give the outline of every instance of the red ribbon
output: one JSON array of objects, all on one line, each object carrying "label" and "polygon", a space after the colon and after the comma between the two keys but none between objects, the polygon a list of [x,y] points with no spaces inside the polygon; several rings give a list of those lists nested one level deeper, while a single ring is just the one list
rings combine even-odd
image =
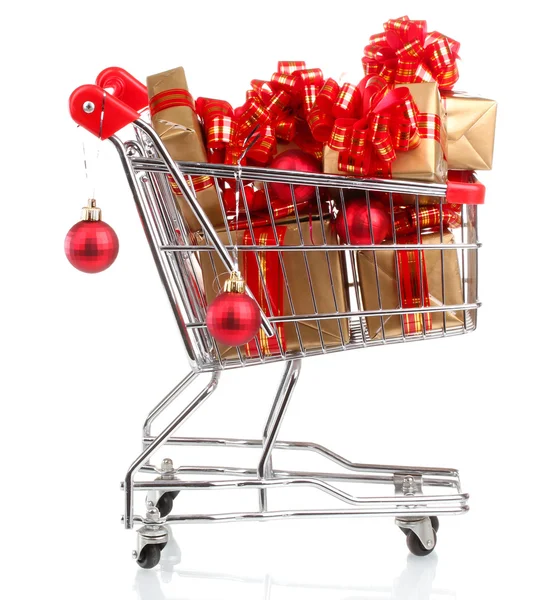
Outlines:
[{"label": "red ribbon", "polygon": [[[264,312],[268,316],[278,317],[284,315],[284,281],[277,251],[263,252],[245,251],[243,255],[243,275],[247,285]],[[280,354],[280,348],[286,350],[286,341],[283,321],[275,323],[277,335],[269,337],[260,329],[256,337],[245,346],[247,356],[259,356],[256,340],[263,356],[276,354]],[[284,237],[288,227],[276,227],[276,237],[272,227],[256,228],[254,238],[248,229],[244,232],[243,244],[260,246],[271,245],[283,245]]]},{"label": "red ribbon", "polygon": [[[423,134],[428,137],[423,121],[427,121],[419,112],[407,87],[400,87],[390,90],[386,79],[376,76],[366,76],[357,87],[346,84],[340,91],[332,104],[332,92],[328,90],[317,97],[316,104],[324,114],[340,115],[333,123],[327,141],[330,148],[339,152],[338,169],[355,175],[366,176],[379,174],[387,177],[391,171],[391,163],[396,157],[396,151],[407,151],[418,146]],[[440,122],[437,128],[432,126],[432,135],[436,135],[436,129],[440,140]],[[320,126],[319,134],[324,133],[324,125]]]},{"label": "red ribbon", "polygon": [[[394,212],[394,225],[397,236],[396,241],[402,244],[412,244],[421,243],[417,233],[440,231],[443,226],[450,227],[461,227],[461,206],[454,204],[443,204],[441,212],[439,204],[420,206],[418,212],[414,206],[406,207],[395,207]],[[402,308],[431,307],[428,285],[426,263],[424,250],[396,251],[396,257],[398,268]],[[403,315],[402,322],[405,334],[419,334],[432,328],[432,313],[415,313]]]},{"label": "red ribbon", "polygon": [[[398,264],[399,282],[402,308],[407,309],[426,307],[430,307],[430,300],[424,250],[396,251],[396,259]],[[403,330],[406,335],[419,334],[432,328],[432,313],[411,313],[402,315]],[[409,236],[404,239],[398,239],[398,243],[417,243],[417,236]]]},{"label": "red ribbon", "polygon": [[[270,81],[253,80],[247,93],[246,103],[234,110],[226,101],[203,98],[197,98],[197,111],[203,122],[206,135],[210,161],[236,165],[242,153],[248,148],[246,157],[260,164],[268,164],[275,154],[278,140],[289,142],[293,141],[303,150],[322,158],[322,143],[315,142],[307,123],[308,117],[312,110],[316,97],[324,82],[321,69],[305,69],[305,62],[297,61],[292,62],[282,61],[278,63],[278,70],[272,76]],[[256,130],[257,140],[249,147],[251,135]]]},{"label": "red ribbon", "polygon": [[459,76],[456,61],[460,46],[458,42],[436,31],[428,34],[426,21],[411,20],[406,16],[396,19],[391,19],[384,24],[384,32],[371,36],[364,50],[363,64],[366,75],[380,75],[391,85],[407,83],[437,82],[440,89],[452,89]]}]

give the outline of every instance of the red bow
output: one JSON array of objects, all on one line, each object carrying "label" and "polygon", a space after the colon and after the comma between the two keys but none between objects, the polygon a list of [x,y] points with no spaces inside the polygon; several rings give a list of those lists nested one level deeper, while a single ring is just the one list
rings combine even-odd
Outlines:
[{"label": "red bow", "polygon": [[380,75],[391,85],[403,83],[437,82],[440,89],[452,89],[459,76],[456,61],[460,46],[459,42],[435,31],[427,35],[427,21],[411,20],[406,16],[388,21],[384,24],[384,32],[370,37],[370,43],[364,48],[363,66],[367,75]]},{"label": "red bow", "polygon": [[[321,69],[306,69],[304,62],[281,61],[270,81],[252,80],[245,104],[234,110],[226,101],[199,98],[196,105],[198,114],[203,121],[211,162],[223,162],[227,164],[236,164],[242,153],[248,148],[247,157],[261,164],[267,164],[276,153],[277,140],[288,142],[295,141],[300,148],[317,156],[323,147],[312,138],[307,122],[307,118],[312,109],[316,97],[323,84],[323,77]],[[257,129],[257,138],[250,148],[247,141]]]},{"label": "red bow", "polygon": [[[336,115],[343,113],[351,115],[335,119],[328,141],[330,148],[339,152],[339,169],[352,174],[365,176],[379,174],[385,176],[390,173],[390,164],[396,157],[396,151],[406,151],[416,147],[420,144],[419,121],[419,112],[412,98],[408,88],[404,87],[389,90],[386,80],[377,76],[366,76],[353,91],[348,102],[337,98],[331,111]],[[327,106],[330,101],[327,97],[322,103],[319,96],[316,104]]]}]

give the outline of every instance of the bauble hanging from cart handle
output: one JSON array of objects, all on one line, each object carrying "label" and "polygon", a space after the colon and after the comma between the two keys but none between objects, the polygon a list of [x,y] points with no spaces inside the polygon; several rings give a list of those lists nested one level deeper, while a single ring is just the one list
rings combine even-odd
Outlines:
[{"label": "bauble hanging from cart handle", "polygon": [[112,265],[118,255],[119,247],[118,237],[110,225],[101,220],[101,210],[97,207],[95,199],[90,199],[87,206],[82,209],[82,219],[71,228],[65,238],[65,253],[70,263],[77,269],[86,273],[100,273]]}]

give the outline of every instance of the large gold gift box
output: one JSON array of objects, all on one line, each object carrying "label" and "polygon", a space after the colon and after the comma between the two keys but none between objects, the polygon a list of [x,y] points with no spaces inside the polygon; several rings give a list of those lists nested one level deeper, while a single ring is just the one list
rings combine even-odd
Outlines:
[{"label": "large gold gift box", "polygon": [[[363,310],[391,310],[400,308],[396,270],[396,250],[381,250],[379,251],[358,251],[357,261],[363,305]],[[457,250],[444,250],[444,302],[442,302],[442,250],[423,250],[424,260],[422,264],[426,272],[431,307],[446,305],[459,305],[463,303],[460,271],[458,261]],[[401,337],[404,330],[401,315],[383,316],[385,338]],[[371,340],[383,339],[381,317],[371,316],[365,320]],[[446,328],[462,327],[464,318],[462,310],[455,312],[446,312]],[[429,331],[440,330],[444,327],[443,312],[428,313],[432,320],[432,327]],[[441,244],[440,233],[422,234],[422,244]],[[444,231],[442,244],[453,244],[453,234]],[[379,289],[381,302],[379,304]]]},{"label": "large gold gift box", "polygon": [[[174,161],[182,161],[206,163],[207,158],[202,129],[194,108],[195,104],[189,91],[183,67],[179,67],[159,74],[148,76],[147,83],[152,124]],[[197,176],[192,178],[195,187],[197,199],[213,226],[223,225],[224,219],[217,193],[211,177]],[[193,232],[199,230],[200,226],[188,203],[174,182],[170,179],[172,190],[177,203],[186,222]]]},{"label": "large gold gift box", "polygon": [[490,170],[492,166],[496,120],[497,104],[494,100],[487,99],[456,92],[443,92],[447,115],[448,151],[448,168],[456,170]]},{"label": "large gold gift box", "polygon": [[[440,183],[445,182],[447,174],[447,164],[441,142],[431,138],[422,138],[418,147],[412,150],[404,152],[397,152],[396,158],[392,162],[392,177],[396,179],[408,179]],[[417,84],[404,84],[410,91],[420,113],[433,114],[438,116],[441,124],[440,139],[444,140],[446,135],[445,126],[445,112],[436,83],[419,83]],[[332,174],[347,174],[338,169],[338,152],[325,145],[324,150],[324,172]]]},{"label": "large gold gift box", "polygon": [[[258,253],[259,262],[254,251],[240,251],[238,257],[239,269],[247,284],[259,302],[266,308],[267,300],[264,289],[271,295],[274,316],[310,315],[315,313],[314,297],[317,313],[347,312],[346,281],[342,253],[337,251],[311,251],[304,253],[297,251],[270,251]],[[322,343],[327,349],[349,342],[349,325],[346,318],[315,321],[286,322],[280,325],[278,334],[269,339],[260,329],[257,338],[262,354],[280,354],[280,346],[286,352],[321,348]],[[329,219],[323,220],[323,228],[318,216],[311,221],[276,225],[280,245],[286,246],[299,245],[303,242],[306,246],[326,244],[337,247],[338,242],[334,227]],[[207,303],[211,302],[218,294],[217,281],[222,282],[227,270],[214,252],[200,251],[200,258]],[[227,245],[252,245],[250,230],[230,231],[219,231],[220,240]],[[236,348],[217,344],[221,358],[238,358],[238,350],[245,356],[257,356],[259,352],[254,341],[244,346]],[[253,229],[256,245],[277,245],[272,227],[257,227]],[[196,234],[198,244],[205,244],[203,233]],[[280,262],[280,255],[283,262],[285,277]]]}]

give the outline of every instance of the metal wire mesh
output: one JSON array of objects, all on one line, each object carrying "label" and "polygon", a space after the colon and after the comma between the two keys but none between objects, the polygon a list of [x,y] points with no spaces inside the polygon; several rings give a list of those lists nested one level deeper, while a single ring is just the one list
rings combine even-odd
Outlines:
[{"label": "metal wire mesh", "polygon": [[[460,335],[476,328],[478,268],[477,206],[469,205],[454,206],[446,203],[446,186],[395,180],[357,179],[338,176],[280,171],[255,167],[179,163],[181,171],[193,188],[193,178],[210,177],[222,212],[222,224],[216,231],[228,250],[237,252],[240,270],[249,270],[247,282],[272,323],[276,335],[272,342],[261,332],[248,347],[226,348],[214,341],[206,327],[207,306],[220,290],[227,273],[202,229],[193,232],[177,206],[165,163],[157,157],[145,133],[137,132],[137,142],[126,142],[130,168],[139,183],[146,226],[162,259],[161,277],[165,278],[193,368],[200,371],[232,368],[371,346]],[[348,211],[355,195],[367,207],[368,243],[355,244],[348,229],[338,237],[338,223],[348,221]],[[385,240],[375,240],[372,205],[378,198],[389,215],[391,235]],[[271,184],[278,183],[288,186],[290,194],[289,211],[276,211]],[[232,182],[238,182],[240,217],[226,205],[224,197]],[[313,189],[311,204],[305,206],[297,196],[300,186]],[[264,202],[254,211],[246,190],[256,190]],[[401,234],[399,215],[413,223],[411,235]]]}]

